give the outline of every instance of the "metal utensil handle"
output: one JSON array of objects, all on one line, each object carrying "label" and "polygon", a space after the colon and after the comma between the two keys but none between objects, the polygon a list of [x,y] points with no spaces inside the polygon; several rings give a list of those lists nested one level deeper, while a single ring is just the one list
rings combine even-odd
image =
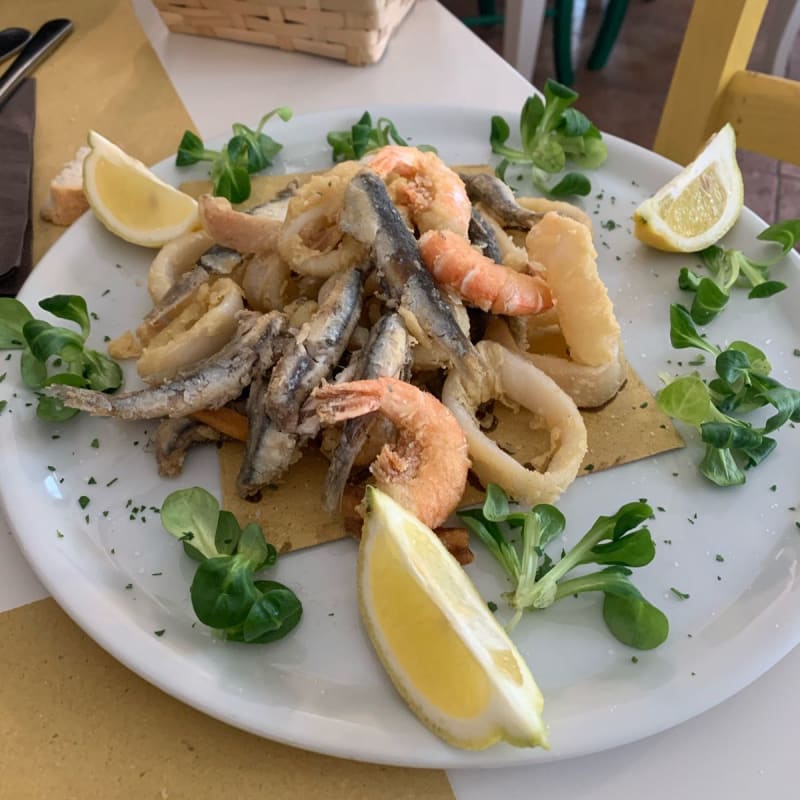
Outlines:
[{"label": "metal utensil handle", "polygon": [[17,54],[31,38],[31,33],[26,29],[18,27],[4,29],[0,31],[0,62]]},{"label": "metal utensil handle", "polygon": [[0,106],[4,102],[17,86],[21,80],[33,70],[73,29],[73,23],[67,19],[55,19],[44,23],[23,48],[17,57],[0,79]]}]

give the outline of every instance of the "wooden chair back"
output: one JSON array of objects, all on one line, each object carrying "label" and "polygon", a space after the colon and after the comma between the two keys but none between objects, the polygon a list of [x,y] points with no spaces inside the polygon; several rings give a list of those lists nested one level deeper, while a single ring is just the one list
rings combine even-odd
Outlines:
[{"label": "wooden chair back", "polygon": [[747,65],[768,0],[695,0],[654,145],[656,151],[682,164],[691,161],[711,134],[728,122],[734,126],[739,147],[800,165],[800,82],[747,70]]}]

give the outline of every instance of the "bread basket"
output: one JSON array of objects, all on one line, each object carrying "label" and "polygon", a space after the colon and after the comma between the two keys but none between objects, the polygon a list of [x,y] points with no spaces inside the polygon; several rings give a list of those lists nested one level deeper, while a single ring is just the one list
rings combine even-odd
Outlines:
[{"label": "bread basket", "polygon": [[231,40],[303,52],[345,61],[354,65],[372,64],[380,59],[392,34],[413,5],[414,0],[152,0],[170,31]]}]

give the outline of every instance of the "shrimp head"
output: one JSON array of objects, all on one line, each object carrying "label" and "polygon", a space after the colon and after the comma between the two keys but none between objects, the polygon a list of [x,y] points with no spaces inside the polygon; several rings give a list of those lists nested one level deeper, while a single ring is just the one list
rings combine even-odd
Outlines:
[{"label": "shrimp head", "polygon": [[422,151],[412,147],[389,145],[367,155],[363,161],[385,181],[390,196],[395,205],[405,211],[420,233],[430,230],[450,230],[466,238],[472,209],[464,184],[458,174],[448,168],[435,153]]}]

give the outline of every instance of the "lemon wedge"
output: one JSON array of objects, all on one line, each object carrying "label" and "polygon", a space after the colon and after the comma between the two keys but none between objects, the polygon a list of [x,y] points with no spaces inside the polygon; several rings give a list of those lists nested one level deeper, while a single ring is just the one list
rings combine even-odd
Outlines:
[{"label": "lemon wedge", "polygon": [[528,667],[461,567],[432,531],[381,491],[368,486],[365,502],[366,514],[358,562],[358,595],[362,618],[371,641],[395,687],[421,721],[437,735],[454,746],[476,751],[502,740],[518,746],[547,746],[547,733],[541,714],[544,701]]},{"label": "lemon wedge", "polygon": [[713,244],[726,234],[739,218],[744,202],[742,176],[736,158],[736,139],[732,126],[728,123],[709,140],[697,158],[653,196],[642,203],[634,212],[635,236],[644,243],[657,249],[670,252],[697,252]]},{"label": "lemon wedge", "polygon": [[95,131],[90,131],[88,139],[91,151],[85,160],[83,168],[83,189],[94,214],[109,230],[126,241],[149,247],[159,247],[196,226],[198,221],[198,210],[196,201],[158,178],[141,162],[135,159]]}]

